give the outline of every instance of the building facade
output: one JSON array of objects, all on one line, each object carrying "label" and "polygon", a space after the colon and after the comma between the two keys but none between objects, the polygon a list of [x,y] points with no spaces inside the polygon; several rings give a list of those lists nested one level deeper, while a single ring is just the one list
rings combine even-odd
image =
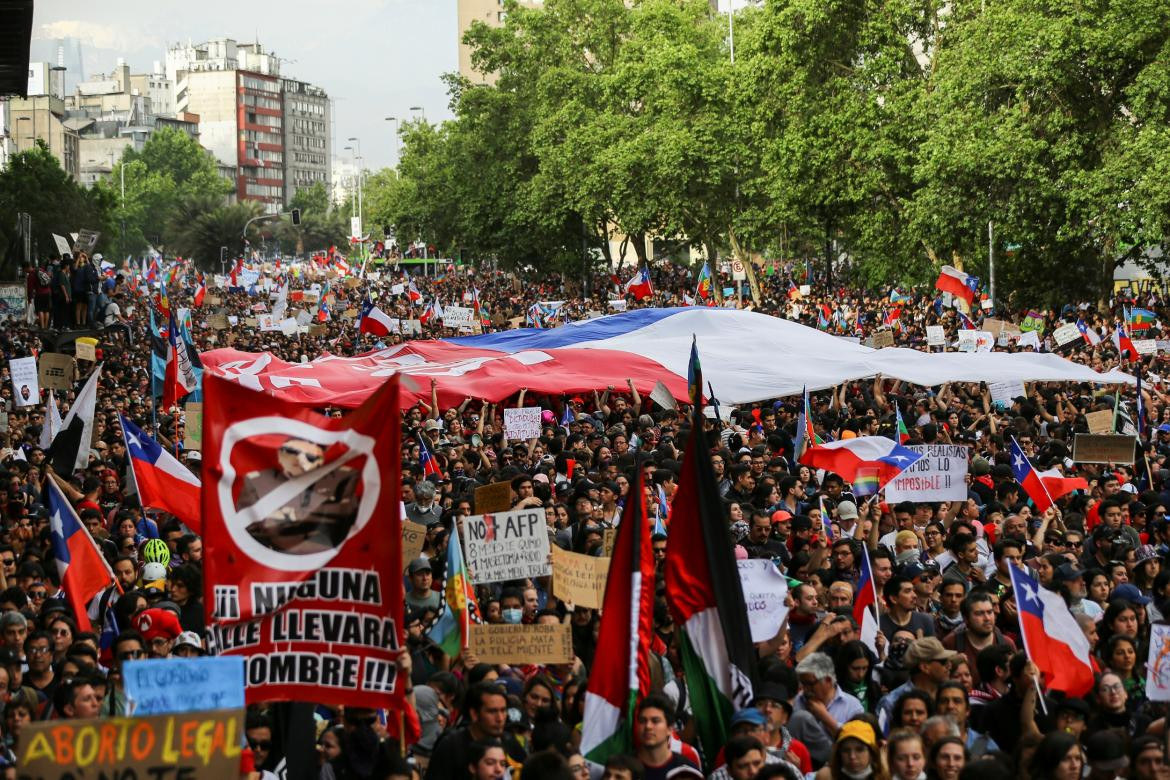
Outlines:
[{"label": "building facade", "polygon": [[[458,46],[458,66],[460,74],[475,83],[491,83],[494,79],[493,75],[480,73],[473,68],[470,47],[463,42],[463,37],[474,21],[481,21],[491,26],[501,26],[506,16],[503,0],[457,0]],[[521,0],[521,6],[537,7],[542,4],[542,0]]]},{"label": "building facade", "polygon": [[284,138],[284,199],[287,204],[299,190],[308,188],[319,182],[328,189],[331,185],[331,107],[328,95],[320,88],[295,79],[283,78],[282,82]]},{"label": "building facade", "polygon": [[25,98],[11,98],[7,106],[7,122],[14,152],[18,153],[32,149],[38,141],[43,142],[58,161],[65,172],[76,181],[81,181],[80,160],[80,137],[77,131],[67,125],[66,105],[63,99],[50,95],[38,95]]}]

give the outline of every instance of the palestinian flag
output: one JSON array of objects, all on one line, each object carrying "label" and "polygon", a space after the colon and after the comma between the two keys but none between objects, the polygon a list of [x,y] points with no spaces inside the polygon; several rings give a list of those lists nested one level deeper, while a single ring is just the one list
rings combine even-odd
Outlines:
[{"label": "palestinian flag", "polygon": [[907,427],[902,417],[899,407],[895,402],[897,435],[899,444],[905,444],[911,438]]},{"label": "palestinian flag", "polygon": [[[695,403],[689,440],[686,448],[678,491],[674,498],[665,567],[666,596],[676,628],[676,635],[707,772],[727,739],[732,713],[750,704],[756,657],[746,612],[744,597],[732,548],[728,541],[721,503],[709,459],[700,407]],[[692,346],[693,385],[702,386],[696,347]]]},{"label": "palestinian flag", "polygon": [[[634,709],[638,700],[650,691],[649,655],[653,632],[655,569],[650,537],[650,529],[644,501],[630,500],[626,505],[617,531],[607,579],[604,602],[607,606],[602,615],[595,659],[586,694],[581,752],[591,762],[602,764],[613,754],[633,752]],[[643,496],[643,469],[637,469],[636,483],[631,489],[630,496]]]}]

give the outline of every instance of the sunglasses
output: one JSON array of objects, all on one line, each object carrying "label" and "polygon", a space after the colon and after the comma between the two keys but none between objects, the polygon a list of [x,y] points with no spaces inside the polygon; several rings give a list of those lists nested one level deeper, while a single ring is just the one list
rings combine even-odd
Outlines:
[{"label": "sunglasses", "polygon": [[271,740],[256,740],[248,739],[249,747],[255,750],[267,751],[271,749]]},{"label": "sunglasses", "polygon": [[117,655],[118,660],[122,661],[142,658],[146,653],[142,650],[133,650],[129,651],[125,651]]}]

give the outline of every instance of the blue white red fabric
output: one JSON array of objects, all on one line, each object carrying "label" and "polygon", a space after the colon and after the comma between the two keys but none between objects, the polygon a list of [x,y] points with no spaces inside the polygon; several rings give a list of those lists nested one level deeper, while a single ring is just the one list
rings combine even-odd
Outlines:
[{"label": "blue white red fabric", "polygon": [[626,293],[632,295],[638,301],[653,295],[653,291],[648,270],[643,266],[625,285],[625,289]]},{"label": "blue white red fabric", "polygon": [[174,515],[196,534],[202,533],[200,500],[201,481],[160,445],[124,416],[119,415],[130,464],[140,502],[145,506],[161,510]]},{"label": "blue white red fabric", "polygon": [[1101,343],[1101,336],[1082,319],[1078,318],[1076,325],[1083,338],[1091,347]]},{"label": "blue white red fabric", "polygon": [[973,302],[979,282],[978,278],[967,274],[948,265],[944,265],[940,270],[940,274],[936,282],[936,288],[963,300],[969,304]]},{"label": "blue white red fabric", "polygon": [[48,487],[48,502],[52,548],[62,589],[82,631],[92,631],[88,613],[88,604],[98,593],[115,583],[113,573],[90,534],[82,525],[71,504],[53,480],[45,480]]},{"label": "blue white red fabric", "polygon": [[[435,377],[441,406],[457,407],[468,396],[497,402],[527,386],[531,393],[555,395],[600,392],[611,385],[621,387],[631,378],[640,394],[648,397],[659,378],[676,399],[685,402],[688,358],[693,335],[698,333],[708,370],[705,377],[722,403],[738,404],[801,394],[805,383],[812,392],[879,374],[926,387],[948,382],[1055,381],[1132,384],[1133,378],[1120,370],[1101,374],[1051,353],[930,353],[901,349],[870,349],[800,324],[754,312],[703,307],[641,309],[540,330],[522,328],[468,337],[410,342],[350,358],[330,356],[295,366],[270,354],[221,349],[202,354],[205,366],[235,377],[278,397],[311,407],[330,405],[355,408],[378,387],[370,378],[396,371],[419,376],[414,389],[402,388],[403,403],[431,402],[429,377]],[[744,360],[744,347],[761,345],[759,360]],[[436,310],[424,316],[429,321],[440,316]]]},{"label": "blue white red fabric", "polygon": [[172,312],[167,331],[167,352],[163,396],[163,407],[169,408],[188,395],[200,385],[185,344],[181,341],[179,330]]},{"label": "blue white red fabric", "polygon": [[1017,566],[1010,564],[1009,569],[1017,604],[1020,627],[1027,654],[1043,675],[1046,689],[1064,692],[1069,697],[1078,698],[1090,693],[1094,683],[1094,671],[1088,640],[1060,595],[1043,587],[1034,579]]},{"label": "blue white red fabric", "polygon": [[367,301],[363,306],[359,324],[359,332],[383,337],[391,332],[391,318],[378,307]]},{"label": "blue white red fabric", "polygon": [[1010,451],[1011,465],[1014,477],[1035,505],[1036,513],[1041,514],[1047,511],[1052,505],[1053,501],[1040,475],[1032,466],[1017,441],[1012,436]]},{"label": "blue white red fabric", "polygon": [[876,653],[876,637],[878,629],[878,621],[877,616],[878,602],[875,582],[872,575],[872,569],[865,545],[860,545],[861,553],[858,579],[855,589],[855,597],[853,607],[853,617],[858,626],[861,640]]},{"label": "blue white red fabric", "polygon": [[1123,362],[1133,362],[1138,358],[1138,354],[1134,345],[1124,325],[1120,323],[1117,323],[1112,335],[1114,347],[1118,352]]},{"label": "blue white red fabric", "polygon": [[432,474],[442,477],[442,473],[437,461],[424,436],[420,433],[417,438],[420,447],[419,464],[423,470],[424,478]]},{"label": "blue white red fabric", "polygon": [[1037,472],[1049,495],[1053,501],[1077,490],[1088,490],[1087,480],[1083,477],[1066,477],[1055,468],[1044,471]]},{"label": "blue white red fabric", "polygon": [[407,291],[408,298],[411,303],[420,302],[423,296],[412,279],[408,284]]},{"label": "blue white red fabric", "polygon": [[976,330],[976,326],[969,316],[962,312],[958,312],[959,323],[962,330]]},{"label": "blue white red fabric", "polygon": [[802,464],[839,474],[846,482],[852,482],[860,469],[875,470],[882,486],[921,458],[921,454],[902,446],[887,438],[879,436],[865,436],[831,442],[810,447],[798,460]]}]

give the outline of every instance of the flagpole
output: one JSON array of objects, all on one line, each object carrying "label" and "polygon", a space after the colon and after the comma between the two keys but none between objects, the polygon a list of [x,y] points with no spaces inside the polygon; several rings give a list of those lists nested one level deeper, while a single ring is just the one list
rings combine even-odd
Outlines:
[{"label": "flagpole", "polygon": [[[1012,584],[1013,596],[1016,600],[1017,606],[1017,611],[1019,611],[1020,590],[1017,578],[1017,568],[1015,564],[1009,562],[1009,577]],[[1043,713],[1046,717],[1048,713],[1044,696],[1039,684],[1038,676],[1033,674],[1032,678],[1037,695]],[[1023,630],[1021,620],[1021,630],[1020,634],[1030,663],[1032,663],[1031,659],[1035,657],[1030,647],[1027,636],[1027,632]]]}]

